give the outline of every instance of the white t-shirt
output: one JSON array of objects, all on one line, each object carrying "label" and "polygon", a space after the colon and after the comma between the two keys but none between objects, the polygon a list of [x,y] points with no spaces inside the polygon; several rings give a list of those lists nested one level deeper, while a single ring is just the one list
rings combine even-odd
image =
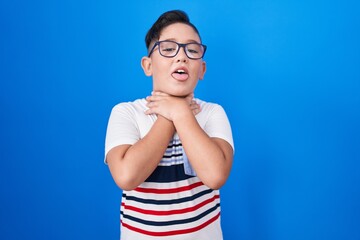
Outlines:
[{"label": "white t-shirt", "polygon": [[[146,181],[132,191],[123,191],[120,216],[121,224],[121,240],[157,240],[161,239],[172,240],[223,240],[220,222],[220,198],[219,191],[210,189],[193,173],[182,147],[181,141],[176,133],[168,146],[162,159],[155,170]],[[139,99],[133,102],[121,103],[113,108],[109,119],[105,144],[105,156],[114,147],[125,144],[134,144],[148,133],[156,119],[156,115],[148,115],[144,113],[147,108],[145,99]],[[196,99],[202,111],[196,115],[198,123],[210,137],[222,138],[234,148],[231,128],[225,112],[220,105],[206,102]]]}]

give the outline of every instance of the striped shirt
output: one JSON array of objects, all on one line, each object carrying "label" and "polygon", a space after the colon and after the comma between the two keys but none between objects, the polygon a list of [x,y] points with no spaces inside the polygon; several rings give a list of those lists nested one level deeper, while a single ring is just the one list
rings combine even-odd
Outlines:
[{"label": "striped shirt", "polygon": [[[130,191],[123,190],[120,214],[121,230],[121,240],[153,240],[157,239],[176,240],[211,240],[222,240],[222,235],[220,221],[220,196],[218,190],[213,190],[204,185],[198,177],[186,172],[187,159],[180,140],[176,133],[164,153],[162,159],[153,173],[149,176],[147,180],[135,189]],[[146,103],[143,99],[130,103],[120,104],[114,107],[110,117],[107,132],[105,148],[105,154],[113,147],[123,144],[132,144],[145,136],[157,117],[145,115]],[[207,103],[198,100],[202,110],[197,117],[198,121],[210,136],[222,137],[233,146],[230,126],[225,113],[219,105]],[[219,122],[219,118],[225,123],[219,128],[210,126]]]}]

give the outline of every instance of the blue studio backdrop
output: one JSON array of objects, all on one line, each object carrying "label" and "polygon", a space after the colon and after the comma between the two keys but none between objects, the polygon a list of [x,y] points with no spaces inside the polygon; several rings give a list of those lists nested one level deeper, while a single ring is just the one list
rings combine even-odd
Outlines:
[{"label": "blue studio backdrop", "polygon": [[225,240],[233,240],[360,239],[360,5],[358,1],[322,0],[308,1],[261,0],[221,1],[202,0],[194,1],[77,1],[61,0],[40,1],[2,0],[0,4],[0,141],[0,239],[118,239],[121,190],[117,188],[103,162],[105,132],[110,111],[115,104],[149,95],[151,91],[151,78],[145,77],[140,66],[140,58],[146,54],[144,39],[145,33],[162,12],[173,9],[185,10],[199,30],[208,49],[205,59],[208,69],[204,80],[200,82],[195,93],[198,98],[221,104],[227,112],[232,125],[236,151],[231,175],[222,190],[222,223]]}]

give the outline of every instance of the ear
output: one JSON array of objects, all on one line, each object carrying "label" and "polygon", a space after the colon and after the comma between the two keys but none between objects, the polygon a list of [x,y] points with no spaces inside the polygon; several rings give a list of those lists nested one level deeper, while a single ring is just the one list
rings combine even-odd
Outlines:
[{"label": "ear", "polygon": [[150,58],[146,56],[142,57],[141,61],[141,65],[146,76],[152,76],[152,67],[151,58]]},{"label": "ear", "polygon": [[204,61],[202,61],[200,70],[199,71],[199,80],[203,80],[206,70],[206,62]]}]

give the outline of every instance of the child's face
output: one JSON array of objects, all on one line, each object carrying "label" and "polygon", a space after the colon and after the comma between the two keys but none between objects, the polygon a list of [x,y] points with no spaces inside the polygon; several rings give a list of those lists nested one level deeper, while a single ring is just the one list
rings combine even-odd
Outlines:
[{"label": "child's face", "polygon": [[[202,59],[194,60],[188,58],[184,51],[184,48],[180,48],[178,53],[175,57],[169,58],[161,56],[157,46],[150,57],[143,57],[142,62],[142,66],[146,75],[153,77],[153,91],[160,91],[175,96],[185,96],[193,93],[199,79],[203,79],[206,68],[206,64]],[[184,44],[194,42],[200,43],[200,39],[198,35],[191,26],[181,23],[176,23],[170,25],[163,29],[160,35],[159,41],[170,40]],[[176,72],[179,70],[185,71],[185,74],[180,74]]]}]

